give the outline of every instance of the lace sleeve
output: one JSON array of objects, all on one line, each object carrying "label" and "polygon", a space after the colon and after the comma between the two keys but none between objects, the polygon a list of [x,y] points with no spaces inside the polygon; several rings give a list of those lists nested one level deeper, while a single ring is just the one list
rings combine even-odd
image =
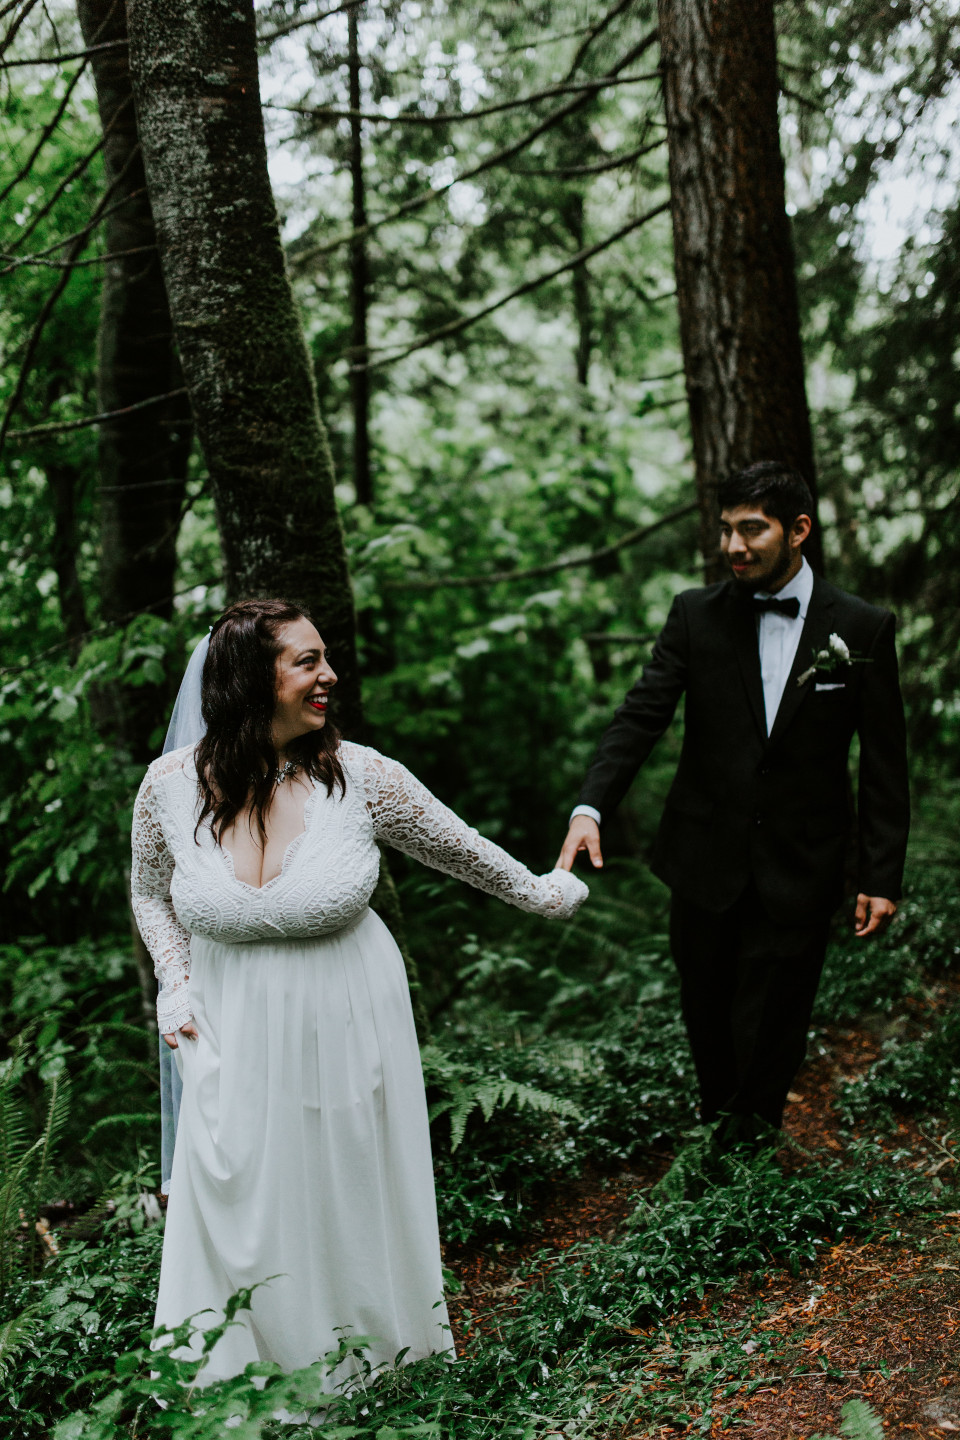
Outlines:
[{"label": "lace sleeve", "polygon": [[134,809],[132,836],[131,901],[138,928],[154,963],[155,974],[161,985],[157,1003],[158,1022],[161,1033],[172,1033],[192,1018],[188,994],[190,935],[177,919],[169,893],[174,863],[157,814],[156,797],[152,778],[149,771],[140,788]]},{"label": "lace sleeve", "polygon": [[521,909],[553,918],[567,918],[573,915],[589,893],[585,883],[568,871],[556,870],[537,877],[499,846],[483,838],[436,798],[405,767],[368,749],[364,755],[366,800],[373,821],[376,838],[434,868],[458,878]]}]

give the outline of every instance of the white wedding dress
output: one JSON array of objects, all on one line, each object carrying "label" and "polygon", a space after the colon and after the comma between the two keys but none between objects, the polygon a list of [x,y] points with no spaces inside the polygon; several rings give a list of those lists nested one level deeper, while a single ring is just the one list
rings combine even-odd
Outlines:
[{"label": "white wedding dress", "polygon": [[339,751],[347,781],[345,795],[316,784],[307,801],[303,831],[286,850],[280,874],[258,889],[237,879],[229,852],[215,844],[208,820],[195,831],[200,806],[192,746],[172,752],[151,764],[136,801],[133,831],[132,898],[137,921],[161,982],[158,1011],[163,1033],[194,1019],[200,1039],[178,1036],[183,1085],[155,1322],[173,1327],[196,1313],[203,1329],[218,1323],[232,1293],[257,1284],[251,1305],[216,1343],[200,1383],[236,1375],[251,1361],[275,1361],[286,1371],[306,1366],[336,1348],[340,1334],[373,1337],[368,1356],[375,1365],[452,1350],[443,1293],[433,1176],[423,1079],[403,960],[390,933],[368,904],[379,875],[378,839],[525,910],[561,918],[573,914],[588,892],[582,881],[563,870],[538,877],[468,827],[400,765],[363,746],[344,743]]}]

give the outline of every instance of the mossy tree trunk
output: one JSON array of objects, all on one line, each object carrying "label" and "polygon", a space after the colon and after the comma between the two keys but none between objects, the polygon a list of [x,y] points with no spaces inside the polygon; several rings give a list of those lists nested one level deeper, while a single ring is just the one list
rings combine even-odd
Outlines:
[{"label": "mossy tree trunk", "polygon": [[309,606],[334,654],[339,678],[335,715],[345,733],[359,733],[361,721],[354,610],[342,530],[336,508],[332,460],[317,406],[313,370],[286,270],[276,210],[269,179],[259,91],[255,18],[251,0],[128,0],[131,68],[148,183],[168,296],[183,370],[215,498],[229,595],[285,595]]},{"label": "mossy tree trunk", "polygon": [[[313,370],[286,270],[276,210],[269,179],[259,91],[253,0],[128,0],[132,72],[149,189],[181,362],[215,496],[229,595],[286,595],[310,607],[331,650],[339,679],[335,693],[335,719],[348,736],[362,733],[362,703],[356,655],[355,614],[342,529],[336,507],[332,459],[318,409]],[[385,862],[373,902],[402,947],[421,1037],[426,1030],[416,965],[406,945],[397,894]]]},{"label": "mossy tree trunk", "polygon": [[[114,412],[182,388],[139,141],[126,45],[126,8],[115,0],[78,0],[78,15],[86,44],[112,46],[91,56],[103,134],[106,179],[116,187],[116,197],[104,221],[104,244],[112,259],[104,266],[99,329],[97,379],[100,410]],[[143,611],[166,617],[172,613],[177,543],[193,426],[188,399],[183,395],[102,424],[99,437],[101,610],[105,620],[121,624]],[[168,699],[157,686],[145,685],[135,689],[113,687],[101,697],[105,722],[132,757],[145,764],[154,756],[150,741]]]},{"label": "mossy tree trunk", "polygon": [[[755,460],[778,459],[797,466],[814,485],[814,454],[805,385],[792,241],[785,205],[784,168],[779,139],[777,59],[773,0],[658,0],[680,324],[701,516],[701,547],[708,581],[721,577],[716,484],[733,471]],[[813,564],[820,565],[822,554],[818,529],[806,547]]]}]

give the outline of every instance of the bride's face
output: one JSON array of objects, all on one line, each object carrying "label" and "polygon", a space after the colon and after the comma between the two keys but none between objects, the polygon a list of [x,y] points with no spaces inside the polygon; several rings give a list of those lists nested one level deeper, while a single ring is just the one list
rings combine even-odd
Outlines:
[{"label": "bride's face", "polygon": [[284,626],[278,636],[283,649],[276,660],[277,696],[273,722],[274,743],[279,750],[299,736],[324,727],[329,693],[338,678],[327,660],[323,641],[311,622],[302,618]]}]

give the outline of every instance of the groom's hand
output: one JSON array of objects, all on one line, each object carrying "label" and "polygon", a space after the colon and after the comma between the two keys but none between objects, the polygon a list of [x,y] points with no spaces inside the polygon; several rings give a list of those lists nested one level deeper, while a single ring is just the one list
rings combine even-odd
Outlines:
[{"label": "groom's hand", "polygon": [[883,897],[875,897],[860,893],[857,898],[855,918],[855,932],[858,938],[863,938],[871,934],[880,932],[887,927],[897,911],[897,904]]},{"label": "groom's hand", "polygon": [[586,851],[594,867],[600,869],[603,865],[600,841],[600,831],[597,822],[589,816],[581,814],[574,817],[570,824],[568,833],[555,868],[562,868],[568,871],[572,869],[577,852]]}]

